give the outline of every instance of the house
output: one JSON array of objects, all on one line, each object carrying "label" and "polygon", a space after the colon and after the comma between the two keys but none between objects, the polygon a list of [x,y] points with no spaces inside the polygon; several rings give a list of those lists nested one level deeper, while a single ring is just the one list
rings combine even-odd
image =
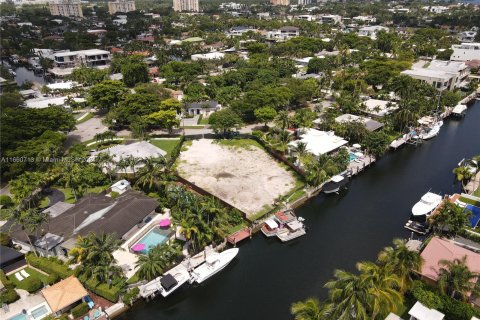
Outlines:
[{"label": "house", "polygon": [[87,291],[76,277],[71,276],[53,285],[46,288],[41,291],[42,294],[49,306],[52,312],[58,315],[65,313],[72,309],[74,307],[82,303],[83,299],[89,295]]},{"label": "house", "polygon": [[363,101],[363,104],[365,108],[365,113],[375,117],[383,117],[389,114],[398,109],[397,103],[388,101],[375,99],[369,99],[365,101]]},{"label": "house", "polygon": [[296,27],[291,26],[287,26],[281,28],[277,30],[269,31],[267,34],[267,38],[269,39],[281,41],[288,40],[292,38],[297,37],[300,35],[300,29]]},{"label": "house", "polygon": [[131,190],[131,186],[130,182],[124,179],[122,179],[113,184],[110,189],[111,189],[111,192],[115,192],[119,194],[122,194],[129,190]]},{"label": "house", "polygon": [[458,38],[460,42],[465,43],[470,43],[474,42],[477,35],[477,31],[471,30],[469,31],[465,31],[458,34]]},{"label": "house", "polygon": [[187,113],[193,115],[198,115],[203,114],[201,115],[207,116],[211,113],[212,113],[221,109],[221,105],[216,101],[215,100],[211,100],[209,101],[197,102],[187,103],[186,105]]},{"label": "house", "polygon": [[27,237],[20,226],[11,226],[11,234],[12,242],[22,248],[22,252],[32,251],[34,249],[42,256],[55,256],[66,258],[70,249],[75,246],[79,236],[85,236],[90,233],[114,233],[118,239],[128,240],[129,236],[139,230],[146,219],[155,214],[155,210],[159,204],[156,200],[136,191],[128,190],[114,199],[104,194],[87,194],[77,202],[75,206],[56,216],[50,218],[48,222],[39,227],[37,232]]},{"label": "house", "polygon": [[449,8],[444,6],[423,6],[422,9],[431,13],[437,14],[441,14],[449,10]]},{"label": "house", "polygon": [[374,23],[376,22],[376,18],[372,16],[357,16],[352,18],[352,20],[355,22],[363,24],[369,24]]},{"label": "house", "polygon": [[480,273],[480,254],[474,252],[459,246],[447,240],[436,237],[433,237],[422,252],[421,256],[424,260],[420,273],[423,279],[432,284],[436,283],[439,277],[439,273],[441,266],[439,263],[442,260],[446,260],[451,261],[455,259],[461,259],[466,256],[466,265],[471,272]]},{"label": "house", "polygon": [[235,26],[237,27],[233,27],[228,31],[226,33],[227,36],[232,37],[242,36],[244,34],[248,32],[258,32],[258,30],[250,27],[242,26]]},{"label": "house", "polygon": [[338,15],[333,15],[329,14],[327,15],[321,15],[318,20],[319,20],[320,23],[325,24],[340,24],[342,21],[342,16]]},{"label": "house", "polygon": [[309,128],[311,129],[298,129],[297,133],[301,139],[290,142],[288,146],[290,153],[300,142],[306,144],[306,150],[316,156],[318,156],[332,152],[347,144],[349,142],[342,138],[335,135],[333,131],[328,132]]},{"label": "house", "polygon": [[350,114],[343,114],[343,115],[336,117],[335,120],[338,123],[342,123],[359,122],[363,124],[368,131],[372,132],[377,130],[383,127],[385,125],[382,123],[369,118],[363,117],[358,116]]},{"label": "house", "polygon": [[480,43],[476,42],[478,43],[463,43],[460,45],[452,45],[452,48],[453,52],[450,58],[451,61],[467,61],[480,60]]},{"label": "house", "polygon": [[410,309],[408,313],[410,316],[410,320],[443,320],[445,316],[444,314],[434,309],[431,309],[425,306],[421,303],[417,301],[414,306]]},{"label": "house", "polygon": [[191,59],[192,61],[205,60],[219,60],[224,58],[225,54],[226,53],[218,52],[208,52],[210,53],[200,54],[195,54],[191,55]]},{"label": "house", "polygon": [[[112,147],[98,151],[92,152],[87,161],[93,162],[98,155],[102,153],[106,153],[112,156],[117,163],[121,159],[126,159],[132,157],[137,159],[156,158],[165,156],[166,152],[163,150],[146,141],[141,141],[132,143],[116,145]],[[112,164],[105,164],[105,169],[112,169],[117,172],[132,173],[136,171],[145,165],[141,163],[137,163],[133,168],[131,167],[120,169],[116,167],[112,167]]]},{"label": "house", "polygon": [[[62,97],[44,97],[25,100],[24,103],[26,108],[40,109],[47,108],[53,106],[59,106],[68,108],[70,107],[68,103],[68,101],[69,97],[65,96],[60,96]],[[85,98],[73,98],[73,102],[81,103],[85,102]]]},{"label": "house", "polygon": [[358,30],[358,35],[361,36],[365,36],[369,37],[373,40],[375,40],[377,36],[378,33],[382,31],[387,32],[390,30],[386,27],[382,26],[365,26],[367,27],[363,27]]},{"label": "house", "polygon": [[58,52],[53,54],[54,66],[58,68],[71,68],[83,66],[91,67],[108,65],[111,60],[111,56],[109,51],[102,50],[96,49],[90,49],[88,50],[70,51]]},{"label": "house", "polygon": [[2,245],[0,247],[0,269],[6,274],[13,271],[21,268],[26,265],[26,262],[24,254],[13,249]]},{"label": "house", "polygon": [[401,73],[409,76],[413,78],[429,84],[436,88],[437,90],[442,91],[446,89],[451,90],[459,87],[469,74],[470,69],[465,63],[461,62],[447,61],[434,60],[425,68],[416,68],[409,70],[402,71]]}]

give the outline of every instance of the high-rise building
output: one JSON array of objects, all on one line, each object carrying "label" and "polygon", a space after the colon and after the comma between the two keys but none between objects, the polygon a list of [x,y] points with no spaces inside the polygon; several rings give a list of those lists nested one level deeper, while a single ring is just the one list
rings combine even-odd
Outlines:
[{"label": "high-rise building", "polygon": [[290,5],[290,0],[270,0],[270,4],[274,6],[286,6]]},{"label": "high-rise building", "polygon": [[173,0],[173,7],[174,11],[181,12],[199,12],[199,1],[197,0]]},{"label": "high-rise building", "polygon": [[298,5],[307,5],[312,4],[312,0],[298,0]]},{"label": "high-rise building", "polygon": [[79,0],[58,0],[60,1],[49,2],[49,7],[51,15],[58,16],[66,16],[83,17],[83,14],[80,2]]},{"label": "high-rise building", "polygon": [[134,1],[124,0],[116,0],[118,1],[108,2],[108,6],[109,12],[112,16],[113,15],[118,12],[126,13],[131,11],[135,11],[136,10],[135,3]]}]

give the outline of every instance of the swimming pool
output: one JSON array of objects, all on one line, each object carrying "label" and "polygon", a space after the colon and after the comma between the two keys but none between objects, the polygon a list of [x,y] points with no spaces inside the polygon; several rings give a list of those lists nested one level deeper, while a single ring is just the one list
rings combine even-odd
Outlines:
[{"label": "swimming pool", "polygon": [[36,308],[30,312],[32,317],[35,319],[41,319],[48,315],[49,313],[49,311],[45,305],[41,305],[40,307]]},{"label": "swimming pool", "polygon": [[350,152],[349,155],[349,160],[352,161],[353,161],[358,158],[354,153]]},{"label": "swimming pool", "polygon": [[19,314],[18,314],[8,319],[9,320],[28,320],[28,319],[27,315],[26,315],[22,313],[21,313]]},{"label": "swimming pool", "polygon": [[151,246],[152,247],[165,243],[168,239],[169,238],[165,231],[159,229],[159,228],[155,227],[147,233],[144,237],[140,239],[137,243],[142,243],[146,245],[146,248],[140,252],[144,253],[148,253],[148,252]]}]

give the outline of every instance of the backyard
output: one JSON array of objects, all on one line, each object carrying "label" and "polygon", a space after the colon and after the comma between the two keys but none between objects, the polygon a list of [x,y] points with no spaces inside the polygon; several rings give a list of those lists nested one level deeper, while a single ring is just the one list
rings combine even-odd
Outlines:
[{"label": "backyard", "polygon": [[268,155],[256,141],[246,139],[224,140],[215,141],[215,140],[202,139],[193,141],[189,147],[183,149],[178,161],[178,170],[181,176],[218,197],[224,201],[241,210],[247,214],[247,218],[272,207],[274,203],[278,198],[287,194],[298,185],[294,175]]},{"label": "backyard", "polygon": [[167,152],[166,157],[170,156],[172,152],[179,143],[181,139],[158,139],[152,138],[149,142],[155,146]]}]

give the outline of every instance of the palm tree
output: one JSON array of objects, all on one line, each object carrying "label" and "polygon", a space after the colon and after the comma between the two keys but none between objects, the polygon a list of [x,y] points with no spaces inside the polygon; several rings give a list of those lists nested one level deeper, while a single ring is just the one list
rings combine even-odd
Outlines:
[{"label": "palm tree", "polygon": [[138,269],[138,274],[139,278],[145,280],[150,281],[154,279],[163,274],[164,268],[165,270],[166,265],[165,261],[159,253],[157,248],[150,249],[146,255],[139,255],[136,264],[135,264]]},{"label": "palm tree", "polygon": [[453,172],[455,174],[456,178],[459,182],[461,182],[463,190],[465,190],[466,184],[472,178],[474,174],[471,172],[469,168],[465,166],[461,166],[454,169]]},{"label": "palm tree", "polygon": [[420,270],[423,263],[423,259],[417,251],[410,250],[406,245],[406,241],[401,239],[394,239],[393,241],[394,247],[385,247],[380,253],[378,259],[381,265],[386,267],[394,274],[398,276],[400,280],[400,291],[405,292],[410,286],[413,280],[411,276],[412,272]]},{"label": "palm tree", "polygon": [[463,301],[467,301],[469,293],[473,292],[478,294],[480,290],[476,286],[474,279],[480,276],[478,273],[470,271],[466,264],[466,255],[463,258],[450,261],[446,260],[441,260],[438,264],[442,266],[439,270],[438,284],[441,292],[445,294],[448,294],[453,298],[458,295]]},{"label": "palm tree", "polygon": [[293,151],[294,151],[298,158],[300,159],[304,157],[307,153],[307,144],[303,142],[298,142]]},{"label": "palm tree", "polygon": [[295,317],[295,320],[319,320],[326,319],[329,314],[329,305],[321,305],[318,299],[314,298],[309,298],[304,301],[297,302],[292,304],[290,310],[291,314]]},{"label": "palm tree", "polygon": [[143,161],[141,158],[138,158],[131,155],[127,158],[126,158],[130,168],[132,170],[133,174],[133,178],[135,179],[136,175],[136,166]]},{"label": "palm tree", "polygon": [[49,221],[49,214],[42,211],[40,211],[36,208],[31,208],[23,210],[15,210],[11,211],[9,215],[9,219],[13,220],[12,226],[17,225],[21,226],[24,233],[35,255],[38,256],[37,252],[32,242],[30,237],[33,233],[37,233],[39,228],[45,223]]},{"label": "palm tree", "polygon": [[122,158],[116,163],[116,168],[117,166],[118,170],[122,170],[124,172],[124,176],[127,177],[127,167],[128,169],[130,165],[128,159],[126,158]]},{"label": "palm tree", "polygon": [[445,200],[442,205],[438,212],[430,217],[430,222],[436,232],[445,232],[450,235],[455,236],[469,223],[469,219],[471,215],[471,211],[465,208],[460,207],[454,204],[449,201]]},{"label": "palm tree", "polygon": [[151,157],[143,160],[144,166],[140,169],[137,184],[143,187],[148,186],[149,191],[154,185],[158,187],[163,179],[164,178],[165,170],[167,164],[167,160],[163,156],[159,156],[161,157],[155,158]]},{"label": "palm tree", "polygon": [[289,125],[290,123],[290,119],[288,111],[284,110],[278,112],[277,116],[275,119],[276,124],[279,125],[283,132]]},{"label": "palm tree", "polygon": [[69,187],[74,195],[75,201],[77,201],[79,193],[81,193],[83,185],[81,183],[81,179],[82,175],[81,170],[79,164],[72,162],[68,161],[63,163],[61,168],[62,172],[61,176],[60,181],[65,187]]},{"label": "palm tree", "polygon": [[106,234],[104,233],[96,234],[92,232],[85,237],[79,237],[76,246],[68,253],[71,257],[71,262],[76,263],[80,263],[86,266],[93,267],[101,265],[109,266],[116,261],[112,253],[120,248],[122,241],[117,238],[114,234]]},{"label": "palm tree", "polygon": [[328,179],[328,175],[327,174],[323,168],[319,163],[315,162],[307,167],[307,175],[306,179],[308,184],[313,186],[316,187],[320,185]]},{"label": "palm tree", "polygon": [[107,172],[111,183],[113,181],[112,178],[112,170],[116,163],[114,157],[108,153],[104,152],[100,152],[95,158],[95,163],[100,170],[101,170],[105,169]]}]

